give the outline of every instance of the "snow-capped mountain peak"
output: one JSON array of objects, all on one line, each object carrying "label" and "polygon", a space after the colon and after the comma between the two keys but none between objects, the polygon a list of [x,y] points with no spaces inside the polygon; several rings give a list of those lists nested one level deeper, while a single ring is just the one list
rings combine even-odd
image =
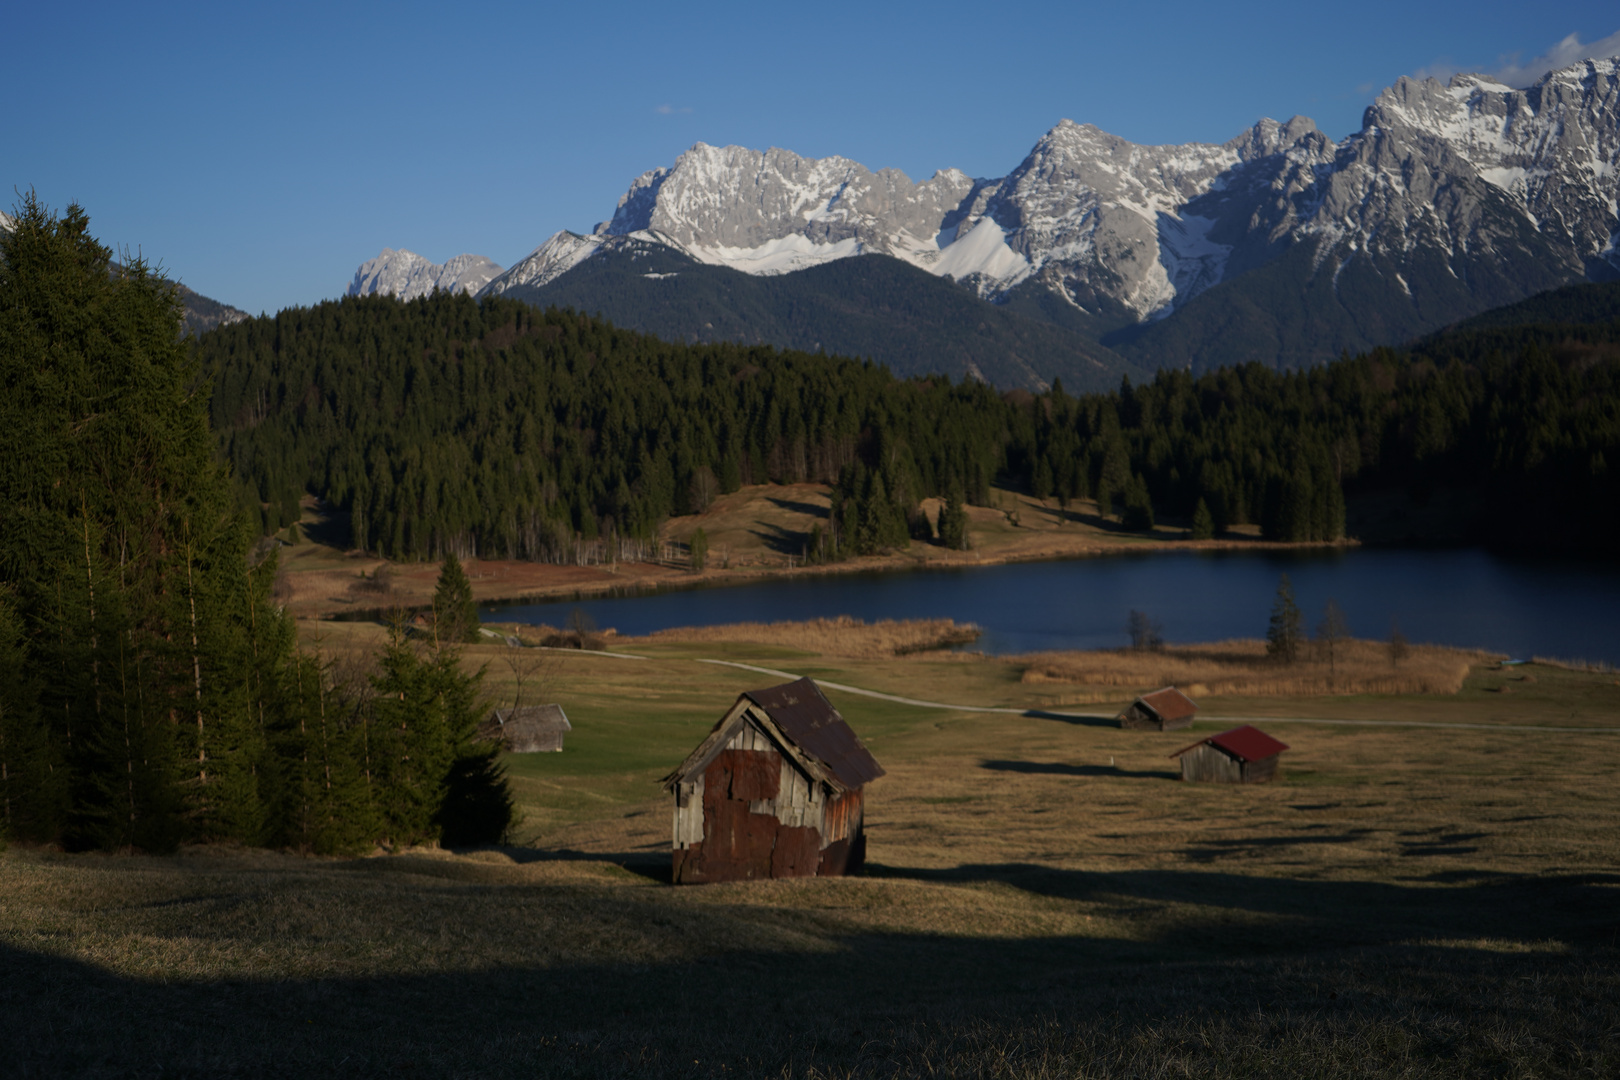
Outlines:
[{"label": "snow-capped mountain peak", "polygon": [[463,254],[438,265],[411,251],[385,248],[378,256],[360,265],[345,294],[351,296],[388,294],[405,301],[429,295],[436,289],[476,294],[503,271],[501,267],[483,256]]},{"label": "snow-capped mountain peak", "polygon": [[[696,144],[665,166],[636,177],[607,220],[589,234],[558,232],[505,274],[489,264],[484,294],[539,289],[604,250],[648,244],[673,249],[701,262],[759,275],[786,274],[858,255],[885,254],[968,286],[988,300],[1042,289],[1114,327],[1165,319],[1211,289],[1287,258],[1289,282],[1266,285],[1267,300],[1329,275],[1325,304],[1336,305],[1342,274],[1365,275],[1352,306],[1376,304],[1379,333],[1400,333],[1564,282],[1620,274],[1620,67],[1620,58],[1582,61],[1518,90],[1482,75],[1397,80],[1367,108],[1361,129],[1335,143],[1306,117],[1261,120],[1228,141],[1146,146],[1065,118],[1041,135],[1018,166],[1000,178],[976,178],[945,168],[918,183],[893,167],[874,170],[845,157],[808,158],[786,150]],[[359,272],[352,290],[420,295],[447,277],[470,291],[483,283],[450,263],[439,269],[408,252],[385,252]],[[1350,310],[1342,325],[1365,325],[1364,315]]]}]

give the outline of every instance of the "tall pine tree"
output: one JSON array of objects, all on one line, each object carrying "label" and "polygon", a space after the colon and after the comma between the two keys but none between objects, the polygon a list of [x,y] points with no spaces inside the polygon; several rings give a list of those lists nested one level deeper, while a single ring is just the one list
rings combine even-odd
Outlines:
[{"label": "tall pine tree", "polygon": [[207,387],[182,332],[177,292],[137,258],[117,267],[76,205],[57,217],[31,194],[22,199],[11,231],[0,231],[0,506],[0,576],[13,590],[15,612],[30,640],[22,659],[44,726],[42,744],[26,753],[56,772],[62,812],[53,818],[47,796],[35,821],[58,820],[50,838],[76,846],[165,848],[186,839],[260,842],[266,827],[259,790],[263,747],[252,687],[254,673],[279,656],[253,657],[253,625],[267,627],[280,617],[268,606],[267,584],[246,573],[247,536],[227,474],[216,460],[206,412]]}]

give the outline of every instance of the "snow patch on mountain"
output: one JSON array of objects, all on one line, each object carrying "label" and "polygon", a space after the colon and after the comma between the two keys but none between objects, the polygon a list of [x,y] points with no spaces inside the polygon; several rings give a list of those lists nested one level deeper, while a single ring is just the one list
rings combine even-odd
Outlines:
[{"label": "snow patch on mountain", "polygon": [[954,236],[936,260],[926,268],[937,274],[959,280],[977,275],[1004,290],[1020,282],[1032,272],[1033,267],[1028,259],[1008,244],[1009,232],[989,217],[979,219],[965,235]]}]

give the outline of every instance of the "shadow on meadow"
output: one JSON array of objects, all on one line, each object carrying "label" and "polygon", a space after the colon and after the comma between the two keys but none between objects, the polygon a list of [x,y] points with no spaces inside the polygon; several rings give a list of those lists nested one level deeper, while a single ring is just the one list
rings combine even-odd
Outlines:
[{"label": "shadow on meadow", "polygon": [[1041,762],[1006,760],[988,760],[981,763],[981,768],[994,771],[1009,772],[1027,775],[1046,775],[1173,780],[1180,781],[1180,773],[1170,769],[1154,770],[1133,770],[1111,765],[1077,765],[1060,762]]},{"label": "shadow on meadow", "polygon": [[[917,1076],[1222,1075],[1415,1076],[1507,1073],[1613,1075],[1620,1066],[1620,970],[1613,899],[1620,875],[1595,874],[1440,885],[1419,876],[1404,884],[1316,881],[1191,871],[1081,872],[1009,863],[931,871],[872,865],[868,879],[1006,889],[1097,905],[1099,917],[1132,919],[1122,936],[972,937],[871,932],[826,934],[798,949],[719,948],[678,962],[572,963],[353,977],[134,979],[13,942],[0,947],[0,1040],[9,1076],[240,1076],[320,1074],[354,1076]],[[680,916],[715,923],[740,916],[779,923],[820,914],[733,903],[725,894]],[[608,918],[659,926],[674,907],[653,896],[631,901],[608,888],[594,901]],[[522,886],[490,886],[465,898],[494,912]],[[540,858],[584,859],[578,852],[553,852]]]}]

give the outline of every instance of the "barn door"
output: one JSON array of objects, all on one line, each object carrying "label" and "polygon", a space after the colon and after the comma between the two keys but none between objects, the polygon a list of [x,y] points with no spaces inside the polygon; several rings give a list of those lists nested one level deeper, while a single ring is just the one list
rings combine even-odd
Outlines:
[{"label": "barn door", "polygon": [[772,853],[775,845],[778,822],[774,815],[751,813],[750,802],[774,799],[779,792],[780,758],[774,751],[730,750],[722,751],[705,771],[703,865],[704,877],[710,880],[763,879],[771,876]]}]

